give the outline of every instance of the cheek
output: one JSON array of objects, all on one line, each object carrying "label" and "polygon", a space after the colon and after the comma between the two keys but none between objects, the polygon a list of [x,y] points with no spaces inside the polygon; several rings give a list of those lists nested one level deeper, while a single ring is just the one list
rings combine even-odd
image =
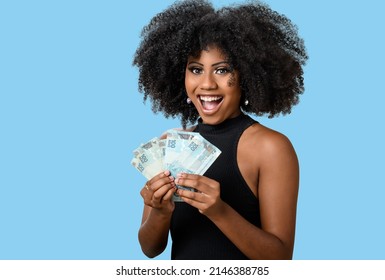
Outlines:
[{"label": "cheek", "polygon": [[236,84],[226,88],[229,90],[227,91],[229,95],[233,101],[239,103],[241,99],[241,91],[240,87]]}]

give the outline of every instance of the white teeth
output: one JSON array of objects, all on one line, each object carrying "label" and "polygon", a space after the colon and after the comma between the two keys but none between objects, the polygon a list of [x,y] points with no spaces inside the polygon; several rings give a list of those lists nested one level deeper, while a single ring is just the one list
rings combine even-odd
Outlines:
[{"label": "white teeth", "polygon": [[216,101],[222,99],[222,97],[218,96],[200,96],[200,99],[203,101],[209,102]]}]

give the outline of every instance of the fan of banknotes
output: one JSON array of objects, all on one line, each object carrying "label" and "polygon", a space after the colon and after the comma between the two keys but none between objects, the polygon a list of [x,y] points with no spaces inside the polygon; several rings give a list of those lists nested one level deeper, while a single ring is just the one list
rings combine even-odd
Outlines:
[{"label": "fan of banknotes", "polygon": [[[221,151],[198,133],[175,130],[167,130],[165,139],[159,139],[157,136],[146,143],[141,145],[133,151],[134,156],[131,163],[145,178],[149,180],[164,170],[169,170],[174,177],[181,172],[203,175],[216,159],[220,155]],[[175,193],[173,199],[175,201],[182,201]],[[181,186],[176,187],[194,191],[193,189]]]}]

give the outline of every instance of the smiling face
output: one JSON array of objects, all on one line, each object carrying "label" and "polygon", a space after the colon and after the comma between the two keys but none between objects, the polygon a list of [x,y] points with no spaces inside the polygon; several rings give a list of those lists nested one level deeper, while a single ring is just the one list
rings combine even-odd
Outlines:
[{"label": "smiling face", "polygon": [[239,73],[231,68],[226,58],[217,47],[209,47],[208,49],[201,52],[199,57],[189,57],[187,64],[185,78],[185,85],[188,96],[192,101],[204,123],[213,125],[221,123],[227,119],[237,117],[241,112],[240,108],[241,90],[239,84]]}]

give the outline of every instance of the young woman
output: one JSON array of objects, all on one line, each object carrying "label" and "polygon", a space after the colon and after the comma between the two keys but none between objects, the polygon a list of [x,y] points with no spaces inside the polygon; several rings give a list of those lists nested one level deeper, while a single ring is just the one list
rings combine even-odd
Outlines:
[{"label": "young woman", "polygon": [[[297,200],[299,180],[299,166],[296,154],[290,142],[285,136],[258,123],[247,114],[275,116],[281,113],[290,113],[291,107],[299,102],[299,96],[303,91],[303,66],[307,58],[302,39],[298,37],[296,28],[286,17],[271,10],[267,5],[257,2],[215,10],[208,1],[185,1],[175,3],[163,12],[155,16],[143,30],[141,43],[134,58],[134,64],[140,68],[139,87],[144,94],[144,99],[151,98],[154,112],[161,111],[168,117],[180,117],[183,129],[197,132],[221,150],[221,154],[203,176],[183,173],[173,177],[167,169],[147,182],[140,192],[144,202],[142,224],[139,230],[139,239],[143,252],[149,257],[155,257],[166,249],[169,232],[172,239],[172,259],[291,259],[294,245]],[[180,196],[184,202],[172,202],[174,191]],[[195,188],[196,192],[176,188],[177,185]],[[187,124],[194,125],[187,129]]]}]

